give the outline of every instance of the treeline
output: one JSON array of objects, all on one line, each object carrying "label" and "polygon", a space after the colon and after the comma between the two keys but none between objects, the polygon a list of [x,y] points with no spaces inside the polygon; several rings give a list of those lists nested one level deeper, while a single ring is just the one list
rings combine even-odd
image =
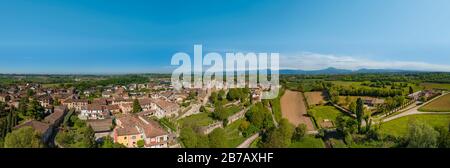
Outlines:
[{"label": "treeline", "polygon": [[336,87],[333,89],[336,89],[341,96],[362,96],[381,97],[390,97],[399,96],[403,95],[403,90],[394,89],[390,89],[372,88],[361,88],[363,87],[358,88],[354,88],[350,87],[351,88],[343,87]]},{"label": "treeline", "polygon": [[350,74],[328,75],[281,75],[281,81],[290,81],[309,80],[313,79],[331,81],[339,80],[342,81],[357,81],[361,82],[368,81],[380,81],[399,82],[403,82],[418,83],[423,82],[446,83],[450,83],[450,73],[442,72],[388,72],[384,73],[366,73]]},{"label": "treeline", "polygon": [[[3,142],[3,140],[9,132],[11,132],[13,127],[17,125],[18,121],[17,113],[14,111],[8,108],[7,109],[7,104],[3,102],[0,102],[0,141]],[[2,145],[1,142],[0,145]]]},{"label": "treeline", "polygon": [[5,103],[0,101],[0,139],[5,138],[8,133],[12,131],[12,128],[18,124],[20,120],[30,119],[41,120],[45,117],[44,114],[45,110],[44,109],[35,99],[30,100],[27,98],[22,98],[19,103],[19,107],[18,108],[10,107]]},{"label": "treeline", "polygon": [[78,90],[83,91],[87,89],[99,86],[116,85],[126,85],[136,83],[145,83],[149,82],[149,78],[147,77],[136,75],[128,75],[126,76],[114,76],[99,80],[84,81],[73,83],[65,84],[63,85],[65,88],[74,87]]}]

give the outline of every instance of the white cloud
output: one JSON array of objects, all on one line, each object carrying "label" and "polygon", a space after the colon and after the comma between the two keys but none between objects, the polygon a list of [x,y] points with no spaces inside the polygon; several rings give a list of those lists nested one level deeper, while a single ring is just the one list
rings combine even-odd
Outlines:
[{"label": "white cloud", "polygon": [[430,64],[432,63],[409,61],[380,61],[361,58],[354,57],[350,56],[340,56],[328,54],[323,54],[307,52],[303,52],[298,54],[292,55],[280,55],[280,67],[283,69],[292,69],[313,70],[317,70],[326,68],[331,67],[343,69],[357,70],[362,68],[375,69],[389,69],[408,70],[431,71],[443,71],[450,72],[450,65]]}]

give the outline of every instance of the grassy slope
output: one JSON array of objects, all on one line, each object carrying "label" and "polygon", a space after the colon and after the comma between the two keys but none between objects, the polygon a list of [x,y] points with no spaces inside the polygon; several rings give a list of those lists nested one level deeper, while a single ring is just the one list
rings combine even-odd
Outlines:
[{"label": "grassy slope", "polygon": [[239,145],[243,142],[244,142],[246,138],[245,138],[239,133],[239,129],[238,129],[240,125],[244,120],[245,119],[240,119],[227,126],[225,129],[226,134],[228,143],[226,144],[230,145],[227,147],[233,148],[237,147]]},{"label": "grassy slope", "polygon": [[210,113],[201,113],[193,115],[192,115],[182,119],[177,122],[182,126],[184,125],[199,126],[206,126],[213,123],[214,121],[210,116],[209,118]]}]

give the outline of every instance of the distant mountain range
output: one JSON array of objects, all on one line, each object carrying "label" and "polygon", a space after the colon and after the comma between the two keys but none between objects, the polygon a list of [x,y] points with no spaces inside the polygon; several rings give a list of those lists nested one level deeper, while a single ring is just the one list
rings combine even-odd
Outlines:
[{"label": "distant mountain range", "polygon": [[281,74],[298,74],[311,75],[330,74],[330,75],[335,74],[348,74],[367,73],[390,73],[409,72],[419,72],[417,71],[405,70],[385,69],[363,69],[355,70],[339,69],[331,67],[329,68],[328,68],[320,70],[296,70],[282,69],[278,72]]}]

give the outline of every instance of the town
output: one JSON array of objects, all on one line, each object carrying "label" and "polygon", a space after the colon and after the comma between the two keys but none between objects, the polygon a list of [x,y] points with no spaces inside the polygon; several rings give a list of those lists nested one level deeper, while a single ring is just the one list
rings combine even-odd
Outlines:
[{"label": "town", "polygon": [[[217,96],[214,89],[184,89],[176,92],[170,84],[170,78],[158,78],[157,80],[140,83],[131,82],[127,85],[111,84],[103,86],[86,87],[81,85],[75,86],[32,83],[25,82],[20,84],[13,84],[1,88],[0,93],[1,112],[2,118],[1,122],[2,130],[1,137],[3,141],[9,132],[31,131],[30,135],[35,133],[41,137],[39,143],[29,145],[36,145],[40,147],[56,147],[63,148],[70,147],[116,147],[139,148],[168,148],[181,147],[178,137],[180,133],[176,121],[212,108],[209,101],[212,92]],[[219,121],[211,127],[203,127],[202,131],[206,134],[223,125],[223,121]],[[243,117],[245,112],[242,108],[238,114],[230,116],[227,122],[231,123]],[[252,89],[252,100],[259,100],[258,89]],[[240,105],[239,101],[229,103],[234,111]],[[5,146],[9,143],[4,140]]]}]

